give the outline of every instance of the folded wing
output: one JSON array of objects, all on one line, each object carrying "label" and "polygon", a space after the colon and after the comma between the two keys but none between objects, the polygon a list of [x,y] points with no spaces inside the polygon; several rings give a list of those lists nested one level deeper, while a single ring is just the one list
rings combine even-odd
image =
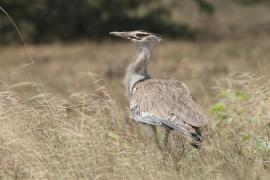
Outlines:
[{"label": "folded wing", "polygon": [[176,129],[180,128],[180,124],[183,125],[183,122],[195,127],[199,127],[203,126],[207,123],[207,119],[200,106],[195,102],[193,100],[189,91],[184,83],[174,80],[167,80],[150,79],[137,83],[132,90],[130,101],[130,107],[134,117],[152,117],[160,120],[160,124],[163,124],[172,128]]}]

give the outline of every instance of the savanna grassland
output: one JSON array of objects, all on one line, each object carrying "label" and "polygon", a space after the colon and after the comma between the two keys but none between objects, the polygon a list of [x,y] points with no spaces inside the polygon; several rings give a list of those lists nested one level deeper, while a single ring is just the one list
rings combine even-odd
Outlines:
[{"label": "savanna grassland", "polygon": [[[155,78],[172,78],[184,81],[190,89],[197,102],[201,104],[209,118],[209,124],[203,129],[204,139],[203,147],[199,151],[194,149],[175,132],[169,138],[171,149],[163,148],[159,150],[152,139],[142,127],[131,120],[128,115],[122,82],[126,67],[135,52],[135,48],[132,44],[124,42],[87,42],[72,44],[57,44],[29,46],[29,51],[34,61],[33,65],[23,46],[0,47],[1,60],[0,66],[0,179],[76,179],[80,178],[91,179],[270,179],[270,119],[269,104],[270,86],[269,82],[270,70],[270,42],[268,37],[260,38],[205,42],[166,41],[156,50],[150,65],[150,70]],[[157,133],[161,142],[163,138],[164,131],[160,128]]]}]

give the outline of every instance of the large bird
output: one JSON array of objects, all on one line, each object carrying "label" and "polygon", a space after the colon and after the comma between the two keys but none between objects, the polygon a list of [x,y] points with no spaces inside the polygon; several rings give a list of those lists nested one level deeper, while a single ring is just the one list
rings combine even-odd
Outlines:
[{"label": "large bird", "polygon": [[147,67],[151,57],[151,53],[154,47],[155,47],[163,40],[160,36],[156,34],[139,30],[137,31],[113,32],[109,34],[128,39],[136,44],[137,48],[137,54],[132,63],[128,66],[124,81],[127,96],[129,101],[131,117],[137,122],[151,125],[157,140],[156,130],[156,126],[164,126],[167,130],[165,141],[167,141],[169,133],[172,130],[178,131],[190,142],[193,147],[198,148],[200,147],[202,140],[200,127],[204,126],[207,122],[207,118],[202,109],[193,99],[186,85],[182,82],[175,80],[169,80],[153,79],[148,72]]}]

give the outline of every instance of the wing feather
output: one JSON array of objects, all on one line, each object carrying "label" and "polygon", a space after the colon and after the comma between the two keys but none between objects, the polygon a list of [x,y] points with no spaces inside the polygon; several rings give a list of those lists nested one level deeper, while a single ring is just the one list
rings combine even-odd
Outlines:
[{"label": "wing feather", "polygon": [[134,86],[130,101],[131,106],[137,105],[139,109],[139,113],[147,113],[161,119],[166,119],[172,115],[175,115],[178,119],[187,123],[193,126],[198,127],[204,126],[207,122],[207,118],[202,109],[196,102],[194,102],[188,89],[184,83],[174,80],[167,80],[149,79],[138,83]]}]

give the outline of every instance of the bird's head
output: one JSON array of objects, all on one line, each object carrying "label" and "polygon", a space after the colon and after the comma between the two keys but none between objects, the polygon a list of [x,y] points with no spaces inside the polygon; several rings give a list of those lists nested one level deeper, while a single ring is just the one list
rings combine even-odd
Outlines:
[{"label": "bird's head", "polygon": [[162,40],[162,39],[159,35],[152,33],[140,30],[136,30],[138,31],[133,31],[115,32],[111,32],[108,34],[124,38],[136,43],[137,44],[144,44],[155,45],[159,44]]}]

